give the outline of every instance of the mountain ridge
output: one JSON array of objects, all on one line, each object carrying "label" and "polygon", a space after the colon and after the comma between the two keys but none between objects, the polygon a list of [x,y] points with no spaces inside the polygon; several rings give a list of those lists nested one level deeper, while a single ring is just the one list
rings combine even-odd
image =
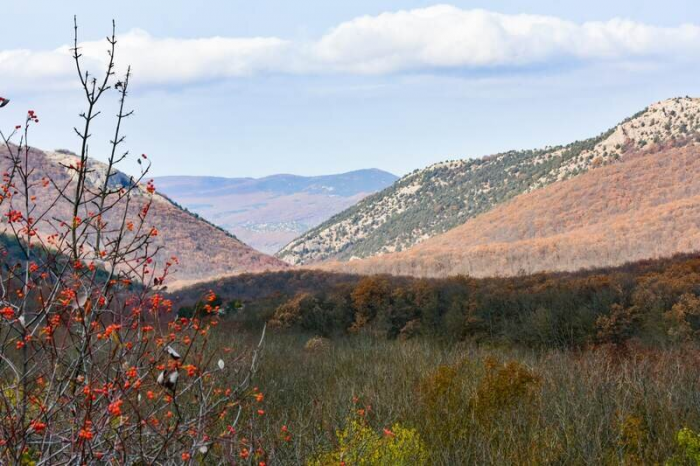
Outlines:
[{"label": "mountain ridge", "polygon": [[[152,200],[146,223],[147,227],[155,227],[159,234],[154,239],[154,247],[159,248],[155,261],[162,265],[176,255],[180,262],[172,268],[170,287],[179,283],[191,283],[239,273],[286,269],[287,264],[253,249],[228,232],[183,209],[167,197],[157,192],[150,194],[144,186],[139,185],[134,192],[128,215],[135,219],[144,202]],[[69,186],[74,184],[74,171],[69,167],[79,160],[78,156],[68,151],[44,151],[31,147],[30,156],[33,182],[37,183],[46,178],[53,179],[56,185]],[[56,202],[56,193],[51,189],[38,190],[32,202],[36,202],[38,213],[51,207],[52,219],[69,222],[72,217],[71,207],[61,195]],[[89,167],[86,184],[91,190],[100,185],[106,176],[107,165],[95,159],[88,159]],[[133,184],[133,179],[125,173],[117,171],[110,176],[110,188],[116,188]],[[106,213],[105,222],[119,223],[125,207],[123,203]],[[9,171],[11,161],[6,147],[0,147],[0,170]],[[44,222],[37,225],[38,234],[43,235],[54,233],[50,224]],[[6,220],[1,220],[0,227],[6,233],[9,227]]]},{"label": "mountain ridge", "polygon": [[362,274],[384,273],[429,277],[444,277],[454,275],[467,275],[476,277],[499,276],[566,271],[615,266],[632,261],[669,257],[681,253],[691,253],[700,249],[700,146],[696,140],[678,141],[679,147],[661,147],[628,155],[621,163],[613,164],[517,197],[441,235],[436,236],[406,251],[347,262],[330,262],[308,267]]},{"label": "mountain ridge", "polygon": [[350,261],[405,250],[429,238],[446,232],[523,193],[531,192],[553,183],[575,177],[592,169],[617,162],[627,154],[693,134],[700,128],[700,100],[686,97],[670,99],[653,104],[598,136],[566,145],[535,150],[512,151],[479,158],[440,162],[408,174],[383,191],[370,196],[347,210],[340,213],[291,242],[276,255],[289,263],[299,265],[320,263],[326,261]]},{"label": "mountain ridge", "polygon": [[[158,176],[153,178],[154,180],[169,183],[175,183],[184,181],[213,183],[218,188],[240,189],[241,187],[245,188],[249,185],[262,184],[277,190],[280,182],[298,181],[307,186],[312,186],[325,181],[344,180],[362,178],[366,179],[368,175],[378,177],[383,177],[389,179],[398,179],[398,177],[387,171],[375,168],[367,168],[327,175],[302,175],[286,173],[281,173],[263,176],[264,177],[230,177],[205,175],[201,176],[195,175],[172,175]],[[352,193],[362,192],[363,189],[355,187]],[[278,184],[267,184],[271,182]]]}]

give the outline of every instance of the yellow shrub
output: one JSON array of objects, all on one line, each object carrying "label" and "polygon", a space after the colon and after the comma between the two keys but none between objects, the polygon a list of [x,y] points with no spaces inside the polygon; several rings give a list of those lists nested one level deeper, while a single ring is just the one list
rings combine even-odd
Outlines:
[{"label": "yellow shrub", "polygon": [[512,438],[506,439],[494,434],[501,429],[494,424],[510,419],[517,419],[520,424],[535,422],[540,377],[524,365],[514,361],[503,364],[492,358],[486,358],[483,363],[483,369],[466,361],[450,366],[440,366],[422,379],[419,385],[419,398],[421,402],[420,427],[429,445],[437,451],[448,451],[457,443],[463,444],[472,441],[490,445],[494,449],[509,448],[508,458],[518,464],[547,457],[557,458],[558,451],[550,446],[551,440],[550,433],[540,429],[537,436],[520,439],[521,443],[515,449]]},{"label": "yellow shrub", "polygon": [[429,460],[426,448],[416,430],[403,428],[400,424],[395,424],[391,430],[387,430],[382,434],[376,433],[363,419],[353,419],[344,430],[336,432],[338,446],[334,451],[324,454],[308,463],[312,466],[324,466],[344,464],[348,466],[398,466],[427,465]]},{"label": "yellow shrub", "polygon": [[699,434],[688,428],[683,428],[676,434],[676,441],[679,452],[667,462],[667,466],[671,466],[691,464],[700,465],[700,434]]},{"label": "yellow shrub", "polygon": [[304,350],[312,353],[326,351],[330,349],[331,343],[329,339],[323,337],[318,336],[310,338],[304,345]]},{"label": "yellow shrub", "polygon": [[36,466],[37,462],[38,456],[34,450],[30,449],[30,450],[26,451],[21,455],[20,460],[20,466]]}]

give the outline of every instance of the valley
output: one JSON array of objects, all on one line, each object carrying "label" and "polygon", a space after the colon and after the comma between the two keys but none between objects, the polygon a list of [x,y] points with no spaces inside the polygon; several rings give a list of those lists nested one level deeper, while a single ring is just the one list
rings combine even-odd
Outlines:
[{"label": "valley", "polygon": [[633,7],[612,2],[544,2],[499,6],[477,1],[468,6],[392,1],[392,5],[299,1],[278,4],[153,2],[76,5],[41,0],[3,10],[4,43],[0,51],[0,465],[239,465],[243,466],[700,465],[700,101],[696,65],[700,42],[700,7],[638,0]]},{"label": "valley", "polygon": [[374,168],[336,175],[309,177],[289,175],[274,175],[258,179],[174,176],[155,178],[155,183],[162,192],[186,208],[228,231],[247,244],[263,253],[274,254],[297,237],[341,211],[353,205],[365,197],[388,186],[398,178],[393,175]]}]

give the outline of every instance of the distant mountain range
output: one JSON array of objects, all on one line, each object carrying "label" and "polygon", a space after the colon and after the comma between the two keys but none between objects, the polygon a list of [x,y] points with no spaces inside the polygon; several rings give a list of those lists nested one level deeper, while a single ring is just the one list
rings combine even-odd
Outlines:
[{"label": "distant mountain range", "polygon": [[301,236],[277,254],[288,263],[360,273],[389,273],[425,276],[445,276],[460,273],[481,276],[600,266],[700,249],[700,105],[700,99],[678,98],[656,103],[599,136],[560,147],[503,153],[478,159],[443,162],[409,174],[385,190],[368,197]]},{"label": "distant mountain range", "polygon": [[258,179],[186,176],[170,176],[154,178],[158,189],[179,204],[230,232],[255,249],[268,253],[275,253],[292,240],[337,213],[355,204],[368,195],[383,189],[398,179],[395,175],[376,169],[366,169],[336,175],[318,176],[274,175]]}]

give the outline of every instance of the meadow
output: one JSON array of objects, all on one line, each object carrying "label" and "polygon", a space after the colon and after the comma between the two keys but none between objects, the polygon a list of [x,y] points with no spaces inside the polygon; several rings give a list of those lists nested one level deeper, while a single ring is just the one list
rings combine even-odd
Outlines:
[{"label": "meadow", "polygon": [[258,457],[271,464],[700,464],[700,425],[700,298],[700,259],[694,254],[665,259],[637,262],[614,268],[565,273],[482,279],[463,277],[429,280],[405,277],[340,275],[306,270],[234,277],[182,291],[173,297],[175,302],[188,303],[211,286],[216,297],[205,310],[198,304],[184,304],[177,311],[182,318],[206,317],[218,308],[220,321],[210,343],[244,359],[265,326],[267,330],[254,381],[256,402],[262,412],[243,421],[247,434],[239,434],[256,446]]},{"label": "meadow", "polygon": [[[268,332],[255,381],[262,395],[258,404],[264,414],[249,420],[252,433],[266,442],[259,452],[271,464],[384,464],[665,464],[696,464],[697,437],[687,431],[688,439],[679,431],[700,428],[700,348],[690,344],[665,349],[631,345],[624,348],[607,346],[584,350],[532,350],[461,343],[450,344],[423,337],[401,342],[364,334],[323,341],[297,332]],[[213,337],[234,351],[250,347],[254,334],[241,334],[233,341],[225,323]]]}]

